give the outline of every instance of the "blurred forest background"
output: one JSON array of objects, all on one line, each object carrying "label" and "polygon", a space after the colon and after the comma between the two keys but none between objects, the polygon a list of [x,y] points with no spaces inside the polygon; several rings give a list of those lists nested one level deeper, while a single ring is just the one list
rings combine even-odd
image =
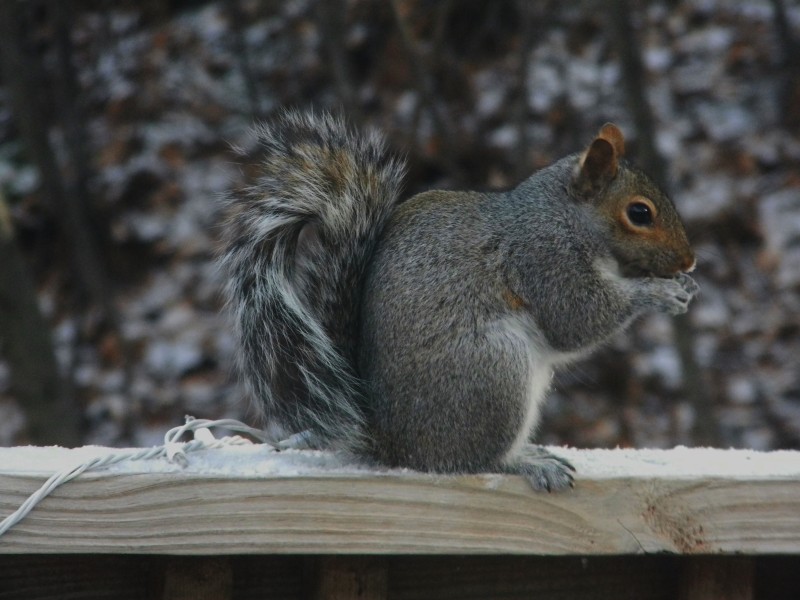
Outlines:
[{"label": "blurred forest background", "polygon": [[[581,365],[557,376],[538,439],[586,447],[714,444],[722,447],[800,448],[800,9],[790,0],[533,1],[419,0],[226,0],[204,1],[2,0],[0,12],[0,443],[151,445],[188,413],[198,417],[251,417],[232,370],[234,347],[220,297],[222,278],[214,264],[221,192],[253,179],[257,157],[248,127],[288,105],[342,110],[357,126],[380,128],[411,163],[406,195],[430,188],[500,188],[512,186],[534,170],[583,147],[606,120],[618,123],[628,136],[628,156],[667,185],[685,219],[698,254],[697,279],[702,289],[686,318],[648,317]],[[242,161],[229,150],[233,143],[251,155]]]}]

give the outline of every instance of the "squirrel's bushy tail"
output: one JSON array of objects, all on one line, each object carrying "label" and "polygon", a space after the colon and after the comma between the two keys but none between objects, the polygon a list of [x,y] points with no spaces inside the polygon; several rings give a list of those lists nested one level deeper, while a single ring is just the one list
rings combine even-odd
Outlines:
[{"label": "squirrel's bushy tail", "polygon": [[287,111],[273,122],[259,126],[255,132],[264,155],[262,176],[253,187],[227,195],[222,262],[228,281],[228,300],[233,310],[240,347],[240,367],[257,405],[262,408],[266,418],[292,433],[309,429],[324,442],[347,441],[348,445],[360,435],[363,416],[355,362],[361,282],[376,241],[398,197],[405,169],[403,161],[391,156],[378,133],[356,134],[338,116]]}]

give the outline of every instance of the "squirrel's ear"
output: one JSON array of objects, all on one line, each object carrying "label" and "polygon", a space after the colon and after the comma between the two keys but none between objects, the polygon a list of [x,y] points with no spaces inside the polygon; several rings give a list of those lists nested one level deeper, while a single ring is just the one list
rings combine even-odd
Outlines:
[{"label": "squirrel's ear", "polygon": [[625,142],[624,137],[620,129],[614,123],[606,123],[600,130],[597,137],[604,139],[610,143],[611,143],[618,157],[625,155]]},{"label": "squirrel's ear", "polygon": [[614,124],[606,123],[581,158],[573,180],[573,188],[581,197],[588,197],[601,190],[616,176],[619,166],[619,159],[624,153],[624,138],[620,130]]}]

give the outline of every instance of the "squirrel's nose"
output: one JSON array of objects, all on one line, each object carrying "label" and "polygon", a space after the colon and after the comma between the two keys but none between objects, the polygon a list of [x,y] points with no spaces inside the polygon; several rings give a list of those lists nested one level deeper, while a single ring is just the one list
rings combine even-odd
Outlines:
[{"label": "squirrel's nose", "polygon": [[696,259],[693,254],[689,254],[683,261],[680,267],[681,271],[685,273],[689,273],[693,271],[696,267]]}]

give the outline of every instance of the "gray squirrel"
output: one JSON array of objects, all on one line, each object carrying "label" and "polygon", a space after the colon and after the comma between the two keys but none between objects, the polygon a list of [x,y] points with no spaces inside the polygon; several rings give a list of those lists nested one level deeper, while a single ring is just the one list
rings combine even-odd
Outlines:
[{"label": "gray squirrel", "polygon": [[506,192],[428,191],[399,203],[405,167],[377,133],[359,134],[339,116],[289,110],[255,131],[263,156],[262,175],[254,185],[226,196],[221,264],[227,273],[227,293],[240,343],[240,369],[264,417],[289,433],[306,432],[317,446],[342,450],[376,463],[438,473],[500,472],[523,475],[535,489],[556,490],[574,485],[570,462],[528,442],[555,369],[581,358],[644,313],[683,314],[699,287],[688,275],[696,261],[675,206],[644,173],[623,162],[624,138],[617,126],[607,123],[583,152],[565,157]]}]

